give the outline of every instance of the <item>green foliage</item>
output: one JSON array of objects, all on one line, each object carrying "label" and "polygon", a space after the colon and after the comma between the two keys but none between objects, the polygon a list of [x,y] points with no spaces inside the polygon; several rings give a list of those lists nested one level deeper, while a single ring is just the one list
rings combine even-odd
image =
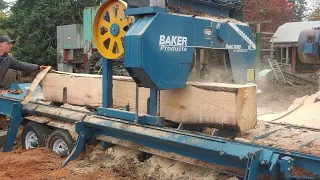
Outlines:
[{"label": "green foliage", "polygon": [[320,19],[320,7],[318,8],[312,12],[311,16],[307,19],[310,21],[319,21]]},{"label": "green foliage", "polygon": [[97,6],[98,2],[94,0],[39,0],[31,2],[28,0],[17,0],[17,2],[12,6],[10,15],[6,23],[7,28],[10,28],[10,33],[9,35],[17,41],[13,48],[13,53],[18,60],[40,64],[50,65],[54,66],[56,63],[56,48],[57,44],[56,39],[56,26],[71,24],[82,24],[82,12],[85,7]]},{"label": "green foliage", "polygon": [[306,12],[308,11],[308,5],[306,0],[292,0],[294,1],[296,6],[295,9],[295,21],[303,21],[307,16]]},{"label": "green foliage", "polygon": [[7,13],[3,12],[0,12],[0,35],[7,35],[9,30],[7,27],[7,21],[8,17]]},{"label": "green foliage", "polygon": [[0,11],[2,12],[8,8],[9,7],[9,3],[5,2],[4,0],[0,0]]},{"label": "green foliage", "polygon": [[308,18],[309,21],[319,21],[320,19],[320,2],[313,2],[313,8],[312,12]]}]

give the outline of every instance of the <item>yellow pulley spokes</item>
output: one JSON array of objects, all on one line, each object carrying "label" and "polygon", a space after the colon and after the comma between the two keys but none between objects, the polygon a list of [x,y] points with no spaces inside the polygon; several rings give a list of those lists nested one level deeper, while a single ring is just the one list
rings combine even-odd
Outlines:
[{"label": "yellow pulley spokes", "polygon": [[126,32],[129,28],[129,26],[132,22],[132,18],[125,15],[125,10],[127,6],[125,2],[118,0],[108,0],[100,6],[96,14],[93,25],[92,32],[94,42],[97,48],[101,55],[108,59],[117,59],[121,58],[124,53],[124,48],[123,39]]}]

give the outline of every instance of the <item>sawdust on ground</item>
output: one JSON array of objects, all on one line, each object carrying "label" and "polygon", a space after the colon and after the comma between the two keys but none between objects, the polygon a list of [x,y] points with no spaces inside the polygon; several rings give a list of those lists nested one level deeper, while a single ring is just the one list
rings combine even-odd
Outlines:
[{"label": "sawdust on ground", "polygon": [[90,179],[123,179],[127,180],[142,179],[157,179],[161,180],[174,179],[184,179],[188,180],[195,179],[209,180],[220,179],[227,179],[232,176],[223,175],[212,170],[204,169],[195,166],[156,156],[153,156],[145,162],[141,162],[137,159],[140,152],[116,146],[107,150],[103,150],[99,148],[94,148],[94,150],[85,156],[69,163],[65,168],[61,168],[60,166],[63,159],[59,157],[54,153],[46,148],[38,148],[30,150],[23,150],[19,147],[16,147],[13,151],[6,153],[0,152],[0,177],[4,180],[18,179],[22,178],[27,180],[44,179],[75,179],[79,180]]},{"label": "sawdust on ground", "polygon": [[319,89],[318,86],[312,85],[304,85],[292,87],[293,86],[284,85],[280,85],[269,83],[265,83],[265,85],[258,85],[258,87],[261,91],[261,93],[257,94],[257,107],[258,115],[261,115],[273,113],[280,113],[287,110],[295,99],[300,98],[307,95],[311,95],[317,93]]},{"label": "sawdust on ground", "polygon": [[[161,180],[174,179],[196,179],[211,180],[217,179],[219,174],[213,170],[203,169],[202,168],[176,161],[154,155],[147,160],[143,162],[138,160],[139,152],[135,150],[125,148],[117,146],[104,150],[95,149],[89,156],[89,161],[93,162],[97,165],[103,168],[111,169],[118,177],[123,177],[131,179],[157,179]],[[226,179],[231,176],[219,176],[219,179]]]},{"label": "sawdust on ground", "polygon": [[2,130],[6,130],[8,125],[8,121],[3,117],[0,117],[0,132]]},{"label": "sawdust on ground", "polygon": [[269,114],[263,115],[258,117],[258,120],[262,120],[267,121],[279,123],[295,125],[296,126],[300,126],[309,128],[320,129],[320,113],[316,110],[320,109],[320,101],[317,100],[317,98],[320,98],[320,91],[310,96],[308,95],[304,96],[300,98],[295,99],[292,103],[288,110],[280,113]]},{"label": "sawdust on ground", "polygon": [[2,180],[20,179],[22,178],[26,180],[49,179],[75,179],[79,180],[96,179],[112,179],[113,176],[111,172],[107,170],[102,170],[94,172],[78,172],[71,169],[65,168],[60,168],[61,160],[56,154],[46,148],[38,148],[30,150],[23,150],[18,147],[11,152],[7,153],[0,152],[0,176]]},{"label": "sawdust on ground", "polygon": [[320,139],[315,139],[320,137],[320,132],[303,129],[299,128],[291,127],[287,125],[271,124],[265,121],[259,121],[255,129],[243,133],[236,138],[237,140],[251,143],[258,144],[262,146],[283,149],[287,151],[293,151],[298,152],[300,151],[304,153],[313,155],[320,156]]}]

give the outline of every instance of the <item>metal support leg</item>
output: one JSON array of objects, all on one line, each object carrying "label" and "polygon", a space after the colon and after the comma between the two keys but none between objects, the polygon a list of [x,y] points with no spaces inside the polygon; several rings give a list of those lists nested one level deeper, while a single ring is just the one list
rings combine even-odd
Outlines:
[{"label": "metal support leg", "polygon": [[196,49],[196,65],[195,63],[196,67],[195,66],[196,70],[196,79],[200,79],[200,71],[201,67],[200,56],[200,49]]},{"label": "metal support leg", "polygon": [[[150,89],[150,99],[149,110],[150,108],[149,114],[153,116],[159,117],[160,115],[160,91],[157,89]],[[157,123],[158,126],[160,123],[158,118]]]},{"label": "metal support leg", "polygon": [[256,180],[258,176],[259,172],[259,168],[260,162],[259,163],[260,156],[262,152],[261,149],[260,151],[254,152],[248,154],[249,157],[247,165],[246,174],[244,179],[247,180]]},{"label": "metal support leg", "polygon": [[271,175],[273,180],[277,180],[280,179],[280,171],[279,167],[278,162],[280,156],[281,155],[277,154],[273,156],[272,157],[270,161],[270,164],[269,171]]},{"label": "metal support leg", "polygon": [[160,115],[160,92],[158,89],[156,93],[158,94],[156,94],[157,96],[156,103],[157,101],[156,106],[157,106],[156,111],[156,115],[154,115],[159,117]]},{"label": "metal support leg", "polygon": [[83,123],[84,122],[77,122],[75,125],[76,132],[79,134],[77,140],[76,146],[75,147],[67,158],[63,161],[62,166],[63,167],[64,167],[71,161],[76,159],[81,153],[83,149],[85,144],[85,140],[87,139],[91,139],[93,136],[93,134],[87,129]]},{"label": "metal support leg", "polygon": [[111,60],[103,59],[102,63],[103,65],[102,88],[103,86],[102,93],[102,107],[98,107],[97,110],[97,114],[103,116],[115,118],[118,118],[124,120],[141,124],[146,124],[151,125],[162,126],[163,122],[163,117],[159,117],[147,116],[145,115],[139,116],[138,108],[138,101],[139,97],[138,90],[139,87],[137,85],[136,107],[136,112],[128,112],[129,108],[129,106],[127,103],[126,107],[126,111],[119,110],[115,109],[112,109],[113,102],[112,95],[113,88],[112,77],[112,62]]},{"label": "metal support leg", "polygon": [[137,123],[135,124],[139,123],[139,87],[140,86],[136,85],[136,95],[135,110],[135,119],[134,123]]},{"label": "metal support leg", "polygon": [[281,164],[280,162],[281,166],[280,169],[283,173],[284,171],[284,176],[285,180],[290,180],[290,173],[293,168],[294,159],[291,157],[285,156],[287,157],[283,157],[281,160]]},{"label": "metal support leg", "polygon": [[157,116],[157,108],[158,108],[157,106],[158,102],[157,104],[158,100],[158,90],[156,89],[150,89],[150,106],[149,104],[150,112],[149,111],[150,115],[155,116]]},{"label": "metal support leg", "polygon": [[13,112],[11,116],[9,125],[6,139],[5,144],[3,151],[4,152],[6,152],[11,151],[14,145],[14,144],[18,130],[18,128],[21,122],[21,117],[22,105],[19,103],[17,103],[13,105]]},{"label": "metal support leg", "polygon": [[280,169],[284,174],[284,178],[285,180],[296,179],[318,179],[318,177],[314,177],[300,176],[291,176],[290,174],[294,167],[295,163],[295,162],[294,158],[287,156],[286,156],[282,158],[280,164]]},{"label": "metal support leg", "polygon": [[112,78],[112,70],[113,66],[112,61],[104,58],[102,60],[103,69],[102,70],[103,77],[102,75],[102,80],[103,84],[102,85],[103,89],[102,100],[102,105],[104,108],[108,108],[112,106],[113,105],[112,92],[113,87]]}]

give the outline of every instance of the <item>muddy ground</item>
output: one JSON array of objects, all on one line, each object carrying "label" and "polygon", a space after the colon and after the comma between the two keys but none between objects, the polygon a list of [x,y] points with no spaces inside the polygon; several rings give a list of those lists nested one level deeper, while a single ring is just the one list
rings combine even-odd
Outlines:
[{"label": "muddy ground", "polygon": [[[185,179],[227,179],[233,176],[216,172],[213,170],[205,169],[160,157],[154,156],[144,162],[138,161],[139,152],[118,147],[114,147],[107,150],[103,150],[98,147],[94,148],[87,148],[86,154],[83,154],[78,160],[71,162],[66,168],[61,168],[60,166],[63,159],[58,156],[54,153],[46,148],[39,148],[31,150],[23,150],[20,146],[20,139],[18,136],[16,146],[12,152],[6,153],[0,152],[0,176],[2,180],[17,179],[80,179],[129,179]],[[318,87],[314,85],[305,85],[292,87],[285,85],[278,85],[271,83],[257,87],[262,91],[257,95],[258,101],[258,114],[264,114],[272,112],[280,112],[286,110],[296,98],[313,94],[318,91]],[[3,129],[4,123],[0,123]]]}]

